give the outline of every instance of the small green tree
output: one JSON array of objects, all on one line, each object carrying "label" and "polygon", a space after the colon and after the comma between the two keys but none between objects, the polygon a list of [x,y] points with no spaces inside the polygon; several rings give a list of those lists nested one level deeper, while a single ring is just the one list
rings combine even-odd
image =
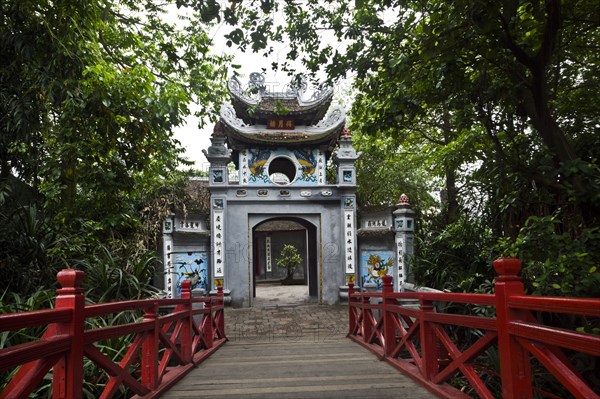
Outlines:
[{"label": "small green tree", "polygon": [[298,252],[298,249],[293,245],[289,244],[285,244],[283,248],[277,261],[277,266],[283,268],[287,270],[287,274],[285,280],[289,281],[293,279],[293,275],[298,268],[302,261],[302,259]]}]

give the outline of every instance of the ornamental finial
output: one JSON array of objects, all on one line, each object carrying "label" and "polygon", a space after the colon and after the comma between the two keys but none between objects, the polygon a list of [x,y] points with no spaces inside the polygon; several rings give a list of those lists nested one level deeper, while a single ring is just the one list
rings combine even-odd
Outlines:
[{"label": "ornamental finial", "polygon": [[344,127],[342,131],[341,136],[344,138],[348,138],[352,137],[352,133],[350,131],[347,127]]},{"label": "ornamental finial", "polygon": [[402,193],[399,199],[399,204],[397,205],[409,205],[409,197],[404,193]]},{"label": "ornamental finial", "polygon": [[224,133],[223,124],[220,122],[222,121],[217,121],[214,126],[213,131],[213,136],[218,137],[220,137],[224,135]]}]

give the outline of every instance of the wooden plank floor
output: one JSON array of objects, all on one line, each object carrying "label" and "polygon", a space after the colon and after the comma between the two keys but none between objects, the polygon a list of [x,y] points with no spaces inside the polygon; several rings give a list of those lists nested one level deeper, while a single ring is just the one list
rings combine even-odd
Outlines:
[{"label": "wooden plank floor", "polygon": [[347,339],[328,342],[299,341],[295,342],[263,342],[259,343],[239,341],[229,342],[191,372],[161,398],[249,398],[297,398],[352,398],[373,399],[405,397],[419,399],[436,397],[361,346]]},{"label": "wooden plank floor", "polygon": [[364,348],[345,337],[347,329],[347,305],[335,306],[326,306],[303,304],[296,306],[269,301],[249,309],[225,308],[226,330],[229,341],[167,392],[161,398],[177,398],[256,399],[351,398],[372,399],[399,398],[434,398],[436,397]]}]

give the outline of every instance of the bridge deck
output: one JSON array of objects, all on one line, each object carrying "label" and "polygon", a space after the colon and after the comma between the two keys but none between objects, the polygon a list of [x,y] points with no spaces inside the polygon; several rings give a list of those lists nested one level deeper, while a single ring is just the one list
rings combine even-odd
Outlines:
[{"label": "bridge deck", "polygon": [[258,302],[253,309],[226,309],[226,330],[230,341],[185,377],[161,398],[321,398],[396,398],[402,396],[419,399],[436,397],[385,362],[379,361],[371,352],[345,338],[347,326],[347,306],[324,306],[305,304],[299,305]]}]

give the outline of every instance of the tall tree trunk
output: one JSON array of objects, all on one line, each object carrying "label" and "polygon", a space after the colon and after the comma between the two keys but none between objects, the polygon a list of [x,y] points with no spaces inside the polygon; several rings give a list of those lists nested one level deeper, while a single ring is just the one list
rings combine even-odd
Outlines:
[{"label": "tall tree trunk", "polygon": [[530,118],[531,122],[548,148],[549,148],[558,164],[563,164],[575,160],[577,157],[571,144],[558,124],[550,111],[549,106],[548,90],[544,68],[539,68],[539,70],[532,70],[531,88],[524,93],[524,102],[525,108]]},{"label": "tall tree trunk", "polygon": [[527,89],[523,91],[523,104],[532,124],[552,154],[558,166],[571,161],[577,158],[574,149],[552,114],[549,104],[549,92],[547,70],[551,63],[557,47],[557,43],[562,25],[562,12],[560,0],[546,0],[546,19],[541,38],[540,49],[532,56],[528,51],[515,41],[510,28],[510,20],[516,18],[516,8],[511,9],[510,16],[506,14],[502,21],[503,29],[503,42],[514,56],[518,63],[529,71],[529,77],[523,79]]},{"label": "tall tree trunk", "polygon": [[[458,194],[458,190],[456,186],[456,179],[455,168],[451,165],[445,165],[445,187],[447,196],[446,201],[447,208],[446,219],[446,224],[451,224],[457,220],[459,211]],[[445,109],[443,116],[442,126],[444,138],[444,145],[449,145],[452,141],[452,129],[449,114]]]}]

